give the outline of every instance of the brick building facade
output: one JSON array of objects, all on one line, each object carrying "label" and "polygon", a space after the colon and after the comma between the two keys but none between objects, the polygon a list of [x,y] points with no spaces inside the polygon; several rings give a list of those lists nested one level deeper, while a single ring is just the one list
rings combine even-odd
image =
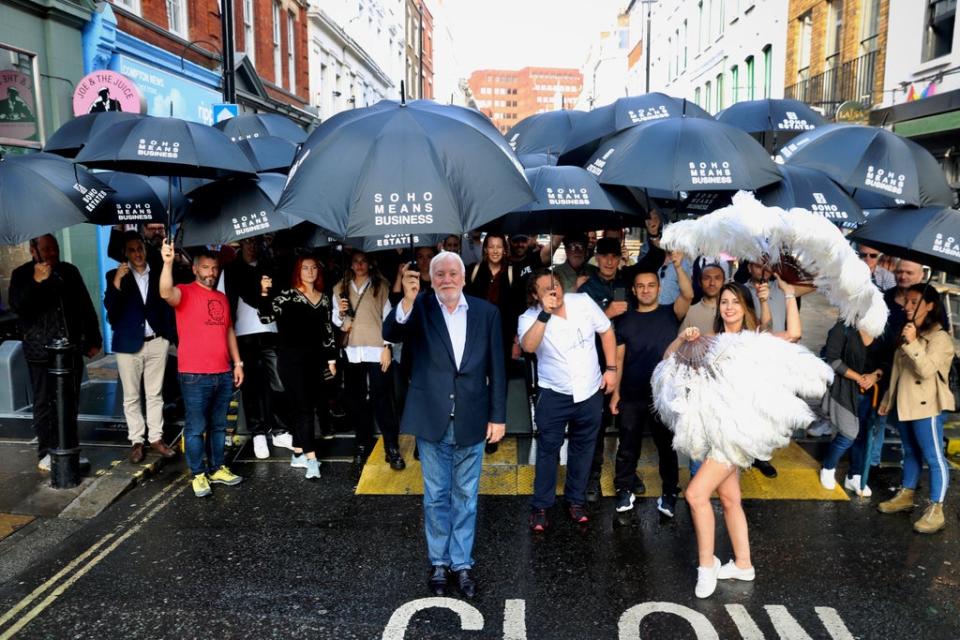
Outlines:
[{"label": "brick building facade", "polygon": [[787,48],[785,68],[785,95],[823,109],[827,116],[833,117],[841,104],[848,101],[859,101],[866,110],[882,102],[884,73],[887,46],[888,0],[790,0],[788,11]]},{"label": "brick building facade", "polygon": [[480,110],[490,118],[501,132],[505,133],[522,119],[534,114],[573,106],[583,87],[583,74],[577,69],[526,67],[518,70],[487,69],[474,71],[468,81],[468,86]]},{"label": "brick building facade", "polygon": [[433,18],[424,0],[405,0],[405,35],[406,93],[407,97],[416,99],[420,98],[433,99]]}]

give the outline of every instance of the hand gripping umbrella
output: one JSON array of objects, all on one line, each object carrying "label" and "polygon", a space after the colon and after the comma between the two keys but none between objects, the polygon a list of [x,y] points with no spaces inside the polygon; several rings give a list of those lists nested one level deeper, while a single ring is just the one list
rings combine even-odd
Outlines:
[{"label": "hand gripping umbrella", "polygon": [[799,136],[781,150],[780,155],[786,164],[821,170],[842,186],[865,208],[880,208],[902,206],[952,206],[952,193],[940,167],[931,154],[919,145],[884,129],[869,126],[836,124],[824,126]]},{"label": "hand gripping umbrella", "polygon": [[264,113],[244,114],[218,122],[214,126],[225,133],[234,142],[271,136],[283,138],[295,144],[299,144],[305,141],[308,135],[301,127],[286,117],[278,114]]},{"label": "hand gripping umbrella", "polygon": [[276,210],[309,220],[338,238],[407,234],[460,233],[477,228],[534,198],[513,151],[493,125],[481,115],[470,110],[425,100],[408,103],[385,101],[342,118],[333,118],[314,131],[299,152]]},{"label": "hand gripping umbrella", "polygon": [[735,103],[717,115],[716,120],[739,128],[756,137],[770,153],[774,153],[796,136],[828,123],[821,115],[805,104],[796,100],[784,99],[763,99]]},{"label": "hand gripping umbrella", "polygon": [[80,223],[89,222],[109,207],[109,198],[113,191],[93,174],[60,156],[46,153],[38,153],[29,155],[0,157],[0,244],[12,245]]},{"label": "hand gripping umbrella", "polygon": [[756,196],[764,205],[779,207],[784,209],[801,208],[822,216],[839,226],[845,228],[855,228],[866,221],[861,207],[844,190],[821,171],[794,165],[783,165],[779,167],[784,180],[757,191]]},{"label": "hand gripping umbrella", "polygon": [[113,111],[115,112],[102,112],[82,115],[67,122],[52,134],[44,147],[44,151],[70,158],[75,157],[90,139],[94,138],[104,129],[118,122],[142,118],[140,114]]}]

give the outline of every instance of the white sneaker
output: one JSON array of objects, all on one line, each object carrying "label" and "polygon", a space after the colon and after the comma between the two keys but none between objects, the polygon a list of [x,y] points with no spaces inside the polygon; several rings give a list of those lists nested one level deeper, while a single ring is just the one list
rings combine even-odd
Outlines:
[{"label": "white sneaker", "polygon": [[736,565],[734,560],[731,559],[729,562],[721,567],[716,578],[720,580],[732,579],[744,581],[753,581],[755,578],[755,570],[752,566],[747,569],[741,569]]},{"label": "white sneaker", "polygon": [[806,432],[809,437],[821,437],[830,435],[833,431],[833,427],[829,420],[821,420],[814,423]]},{"label": "white sneaker", "polygon": [[820,483],[824,489],[831,491],[836,488],[835,469],[831,469],[821,468],[820,473]]},{"label": "white sneaker", "polygon": [[721,568],[721,564],[718,558],[713,557],[714,567],[698,567],[698,576],[695,591],[696,598],[706,598],[713,594],[716,588],[718,575]]},{"label": "white sneaker", "polygon": [[255,457],[259,459],[265,459],[270,457],[270,453],[266,437],[265,435],[256,435],[253,439],[253,445]]},{"label": "white sneaker", "polygon": [[845,478],[844,485],[845,489],[852,492],[861,497],[872,497],[872,491],[867,485],[861,489],[862,476],[858,474],[851,477]]},{"label": "white sneaker", "polygon": [[272,437],[272,442],[275,447],[287,448],[288,449],[293,450],[293,443],[292,434],[285,432],[286,433],[274,434]]},{"label": "white sneaker", "polygon": [[308,464],[306,455],[301,453],[302,454],[293,454],[291,457],[291,461],[290,466],[293,468],[301,468],[305,469],[308,468]]},{"label": "white sneaker", "polygon": [[43,458],[38,461],[38,469],[42,471],[49,472],[51,468],[51,459],[49,454],[46,454]]}]

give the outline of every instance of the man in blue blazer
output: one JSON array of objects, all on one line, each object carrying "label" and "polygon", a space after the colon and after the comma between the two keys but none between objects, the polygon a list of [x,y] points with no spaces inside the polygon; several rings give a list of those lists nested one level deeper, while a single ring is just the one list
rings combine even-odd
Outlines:
[{"label": "man in blue blazer", "polygon": [[[169,343],[175,341],[175,328],[172,310],[159,294],[160,269],[150,269],[144,240],[136,231],[129,231],[124,236],[124,250],[126,261],[107,273],[104,303],[113,332],[112,349],[117,354],[117,365],[123,392],[123,406],[132,448],[129,456],[130,462],[139,463],[145,458],[143,438],[146,432],[151,448],[164,457],[173,457],[175,452],[163,442],[163,402],[162,393]],[[146,425],[141,410],[141,381],[146,395]]]},{"label": "man in blue blazer", "polygon": [[424,483],[425,530],[431,571],[427,586],[435,596],[446,596],[448,575],[451,570],[461,594],[468,598],[475,596],[476,584],[472,574],[477,502],[485,442],[497,443],[505,433],[506,382],[499,309],[484,300],[462,294],[466,273],[461,258],[455,253],[441,252],[430,261],[431,291],[420,295],[420,273],[403,268],[403,300],[384,322],[383,336],[386,341],[403,343],[404,353],[412,359],[410,384],[401,421],[401,431],[416,435]]}]

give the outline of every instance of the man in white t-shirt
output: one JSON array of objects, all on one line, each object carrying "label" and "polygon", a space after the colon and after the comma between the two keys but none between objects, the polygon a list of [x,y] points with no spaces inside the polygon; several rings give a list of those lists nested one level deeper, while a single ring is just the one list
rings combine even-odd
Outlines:
[{"label": "man in white t-shirt", "polygon": [[[537,448],[534,487],[529,525],[533,532],[543,532],[548,526],[546,511],[555,501],[558,455],[564,441],[565,427],[568,435],[567,470],[564,493],[569,517],[576,523],[585,524],[589,519],[584,507],[587,482],[601,420],[604,389],[612,388],[616,380],[616,341],[611,322],[595,302],[586,294],[564,293],[561,285],[549,270],[543,269],[532,273],[528,290],[530,306],[519,319],[517,332],[524,352],[537,354],[538,393],[536,403]],[[595,337],[599,333],[607,367],[601,376]]]}]

